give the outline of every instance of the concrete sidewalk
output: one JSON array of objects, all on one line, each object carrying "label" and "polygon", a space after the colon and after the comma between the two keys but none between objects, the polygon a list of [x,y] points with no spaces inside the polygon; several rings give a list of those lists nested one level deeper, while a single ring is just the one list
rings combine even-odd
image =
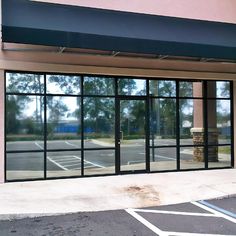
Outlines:
[{"label": "concrete sidewalk", "polygon": [[0,185],[0,219],[7,219],[46,215],[60,214],[76,212],[112,210],[116,209],[135,208],[179,203],[204,199],[217,198],[236,194],[236,169],[227,169],[223,170],[214,170],[166,173],[130,175],[103,177],[56,180],[15,183],[8,183]]}]

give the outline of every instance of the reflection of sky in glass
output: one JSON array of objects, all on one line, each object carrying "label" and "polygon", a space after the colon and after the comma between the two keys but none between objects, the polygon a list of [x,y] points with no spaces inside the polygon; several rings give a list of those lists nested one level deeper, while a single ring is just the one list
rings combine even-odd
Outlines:
[{"label": "reflection of sky in glass", "polygon": [[[216,85],[217,87],[216,96],[219,97],[223,97],[228,98],[230,96],[229,89],[229,82],[222,81],[218,81]],[[227,87],[227,89],[224,88]]]},{"label": "reflection of sky in glass", "polygon": [[134,86],[133,86],[132,90],[128,90],[130,89],[126,87],[121,88],[121,87],[119,88],[120,94],[125,95],[146,95],[146,80],[138,79],[120,79],[120,84],[125,81],[131,81],[129,82],[133,81],[134,82]]},{"label": "reflection of sky in glass", "polygon": [[80,76],[73,76],[67,75],[69,76],[63,75],[47,75],[46,79],[47,83],[46,85],[47,87],[47,93],[54,94],[76,94],[74,95],[80,94]]},{"label": "reflection of sky in glass", "polygon": [[[76,120],[81,117],[76,117],[76,115],[75,113],[79,107],[78,108],[77,102],[77,98],[75,97],[53,97],[53,103],[55,103],[60,102],[62,105],[66,105],[67,109],[68,110],[62,113],[60,113],[60,119],[69,121],[72,120]],[[50,112],[51,112],[49,108],[47,110],[47,116],[50,117]]]},{"label": "reflection of sky in glass", "polygon": [[[6,73],[6,92],[11,93],[33,93],[37,94],[45,92],[44,91],[44,77],[43,75],[35,74],[31,74],[11,73]],[[17,82],[19,81],[20,83]],[[10,89],[9,87],[10,85]]]}]

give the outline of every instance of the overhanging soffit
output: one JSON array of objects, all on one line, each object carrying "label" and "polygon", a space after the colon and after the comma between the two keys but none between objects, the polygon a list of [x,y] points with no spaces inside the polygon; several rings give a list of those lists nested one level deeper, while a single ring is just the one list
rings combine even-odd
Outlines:
[{"label": "overhanging soffit", "polygon": [[176,56],[182,56],[206,58],[216,58],[234,60],[236,59],[236,24],[231,24],[160,16],[107,10],[37,2],[26,0],[2,0],[2,42],[42,45],[63,47],[70,48],[78,48],[113,51],[120,52],[154,54]]}]

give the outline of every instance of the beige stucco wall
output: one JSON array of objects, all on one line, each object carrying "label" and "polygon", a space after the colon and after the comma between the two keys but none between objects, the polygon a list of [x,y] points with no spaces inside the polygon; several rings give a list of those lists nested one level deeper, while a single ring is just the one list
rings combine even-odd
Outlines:
[{"label": "beige stucco wall", "polygon": [[132,12],[151,14],[179,17],[185,18],[206,20],[223,22],[236,23],[236,0],[144,0],[134,0],[130,1],[124,0],[74,0],[67,1],[63,0],[37,0],[35,1],[58,3],[62,4],[75,5],[98,8],[118,10]]},{"label": "beige stucco wall", "polygon": [[[4,181],[4,93],[4,70],[41,71],[54,72],[104,74],[115,75],[123,75],[148,76],[167,78],[208,79],[218,79],[235,80],[234,85],[234,91],[236,91],[236,63],[220,63],[200,61],[188,61],[152,59],[141,58],[117,57],[110,55],[87,55],[71,53],[60,53],[60,50],[56,48],[49,48],[48,52],[44,47],[41,48],[33,46],[11,45],[7,49],[11,48],[15,50],[0,50],[0,115],[0,144],[0,183]],[[200,0],[196,1],[184,0],[145,0],[136,0],[130,1],[128,5],[126,0],[113,1],[71,0],[69,4],[77,4],[87,6],[130,11],[183,17],[230,22],[236,23],[236,0],[214,0],[206,1]],[[234,95],[234,103],[236,106],[236,92]],[[236,124],[236,115],[234,119],[234,124]],[[64,1],[57,0],[59,3]]]}]

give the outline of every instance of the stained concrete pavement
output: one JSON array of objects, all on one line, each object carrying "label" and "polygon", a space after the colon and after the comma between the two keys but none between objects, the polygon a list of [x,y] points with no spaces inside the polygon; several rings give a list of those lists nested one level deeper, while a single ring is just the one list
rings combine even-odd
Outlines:
[{"label": "stained concrete pavement", "polygon": [[0,185],[0,219],[7,219],[49,215],[63,214],[77,212],[85,212],[111,210],[119,209],[147,207],[172,204],[194,201],[205,199],[218,198],[236,194],[236,169],[223,169],[221,170],[193,171],[183,172],[177,172],[130,175],[69,179],[54,180],[27,182],[8,183]]}]

